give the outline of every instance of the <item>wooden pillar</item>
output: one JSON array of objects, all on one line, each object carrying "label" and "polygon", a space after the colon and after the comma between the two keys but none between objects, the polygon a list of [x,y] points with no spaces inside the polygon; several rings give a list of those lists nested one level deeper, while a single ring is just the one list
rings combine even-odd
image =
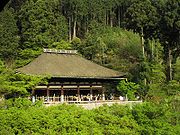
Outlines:
[{"label": "wooden pillar", "polygon": [[34,103],[36,99],[35,98],[35,91],[36,90],[32,89],[32,103]]},{"label": "wooden pillar", "polygon": [[92,85],[90,85],[90,99],[92,102],[93,94],[92,89]]},{"label": "wooden pillar", "polygon": [[49,86],[47,86],[47,102],[49,102]]},{"label": "wooden pillar", "polygon": [[64,100],[64,93],[63,84],[61,87],[61,101],[63,104]]},{"label": "wooden pillar", "polygon": [[103,86],[102,88],[102,100],[105,101],[105,94],[104,91],[105,93],[105,88]]},{"label": "wooden pillar", "polygon": [[42,96],[42,100],[44,103],[44,96]]},{"label": "wooden pillar", "polygon": [[53,102],[55,102],[55,93],[53,96]]},{"label": "wooden pillar", "polygon": [[78,84],[77,89],[77,95],[78,99],[76,100],[80,101],[80,89]]},{"label": "wooden pillar", "polygon": [[33,97],[35,94],[35,89],[33,88],[31,93]]}]

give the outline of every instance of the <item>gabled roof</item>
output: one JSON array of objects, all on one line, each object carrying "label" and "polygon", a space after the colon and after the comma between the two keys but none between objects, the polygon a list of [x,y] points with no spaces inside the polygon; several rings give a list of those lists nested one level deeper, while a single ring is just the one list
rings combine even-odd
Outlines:
[{"label": "gabled roof", "polygon": [[59,52],[45,51],[45,52],[35,59],[32,62],[25,66],[21,68],[17,69],[17,71],[23,73],[31,75],[49,75],[53,77],[69,78],[119,78],[124,76],[124,74],[108,68],[101,66],[86,59],[78,55],[79,54],[69,52],[67,53],[60,51]]}]

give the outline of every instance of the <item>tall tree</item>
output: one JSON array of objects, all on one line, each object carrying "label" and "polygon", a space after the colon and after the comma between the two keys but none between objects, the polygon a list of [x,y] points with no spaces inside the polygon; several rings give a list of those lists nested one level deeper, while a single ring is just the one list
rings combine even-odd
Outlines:
[{"label": "tall tree", "polygon": [[0,45],[1,43],[0,52],[0,56],[4,61],[5,59],[6,66],[10,66],[14,63],[13,62],[17,55],[19,43],[18,30],[16,23],[15,14],[13,14],[13,9],[5,9],[1,12],[0,13]]},{"label": "tall tree", "polygon": [[168,81],[173,79],[173,77],[172,70],[173,72],[172,66],[172,62],[174,65],[178,56],[179,58],[180,54],[180,1],[178,0],[170,0],[172,1],[167,1],[163,7],[162,8],[162,12],[160,12],[161,16],[162,16],[161,19],[159,26],[161,28],[160,31],[161,31],[160,36],[161,41],[164,46],[165,60],[167,66],[166,67],[166,71],[167,79]]},{"label": "tall tree", "polygon": [[148,38],[152,38],[156,31],[155,31],[157,27],[159,20],[157,12],[157,10],[152,4],[150,0],[136,0],[127,10],[126,14],[124,15],[126,16],[125,21],[125,25],[127,29],[133,29],[134,31],[144,35],[146,39]]},{"label": "tall tree", "polygon": [[50,1],[48,0],[40,0],[36,1],[30,0],[31,1],[27,1],[27,2],[22,8],[19,15],[19,25],[21,40],[21,48],[22,50],[19,56],[26,59],[26,57],[30,58],[34,58],[42,48],[46,48],[51,45],[55,42],[59,42],[62,40],[67,40],[68,35],[66,34],[68,33],[67,22],[65,18],[61,13],[60,8],[61,10],[60,3],[61,4],[59,0]]},{"label": "tall tree", "polygon": [[60,4],[58,0],[52,1],[53,2],[46,0],[45,1],[41,0],[34,2],[31,0],[30,2],[26,3],[24,7],[23,7],[19,16],[19,18],[21,22],[21,27],[20,25],[22,36],[22,42],[28,46],[31,46],[32,48],[37,47],[46,47],[54,42],[57,42],[62,40],[62,39],[66,40],[67,38],[67,27],[65,18],[62,16],[59,10]]},{"label": "tall tree", "polygon": [[66,0],[62,0],[63,11],[64,15],[67,19],[69,24],[69,39],[70,41],[74,38],[78,36],[80,36],[83,34],[80,34],[82,30],[84,25],[87,26],[83,23],[86,23],[87,20],[86,19],[88,12],[88,1],[86,0],[70,0],[72,1]]}]

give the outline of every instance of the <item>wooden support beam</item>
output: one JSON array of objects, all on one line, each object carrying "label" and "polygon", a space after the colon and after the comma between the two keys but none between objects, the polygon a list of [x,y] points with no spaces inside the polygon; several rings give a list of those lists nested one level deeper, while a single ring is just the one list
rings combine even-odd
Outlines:
[{"label": "wooden support beam", "polygon": [[102,100],[105,101],[105,94],[104,91],[105,93],[105,88],[103,86],[102,91]]},{"label": "wooden support beam", "polygon": [[63,104],[64,100],[64,89],[62,84],[61,89],[61,101]]},{"label": "wooden support beam", "polygon": [[78,101],[80,101],[80,89],[78,84],[77,89],[77,93]]},{"label": "wooden support beam", "polygon": [[33,88],[31,93],[33,97],[35,94],[35,89]]},{"label": "wooden support beam", "polygon": [[49,103],[49,86],[48,85],[46,90],[47,92],[47,100]]},{"label": "wooden support beam", "polygon": [[90,100],[92,101],[93,96],[92,85],[90,85]]}]

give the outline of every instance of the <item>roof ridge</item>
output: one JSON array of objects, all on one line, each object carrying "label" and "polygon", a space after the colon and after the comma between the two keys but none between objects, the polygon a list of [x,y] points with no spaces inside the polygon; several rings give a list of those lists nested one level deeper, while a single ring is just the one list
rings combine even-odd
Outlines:
[{"label": "roof ridge", "polygon": [[45,53],[49,53],[62,54],[77,54],[77,50],[71,50],[59,49],[61,50],[53,49],[45,49],[44,47],[43,52]]}]

